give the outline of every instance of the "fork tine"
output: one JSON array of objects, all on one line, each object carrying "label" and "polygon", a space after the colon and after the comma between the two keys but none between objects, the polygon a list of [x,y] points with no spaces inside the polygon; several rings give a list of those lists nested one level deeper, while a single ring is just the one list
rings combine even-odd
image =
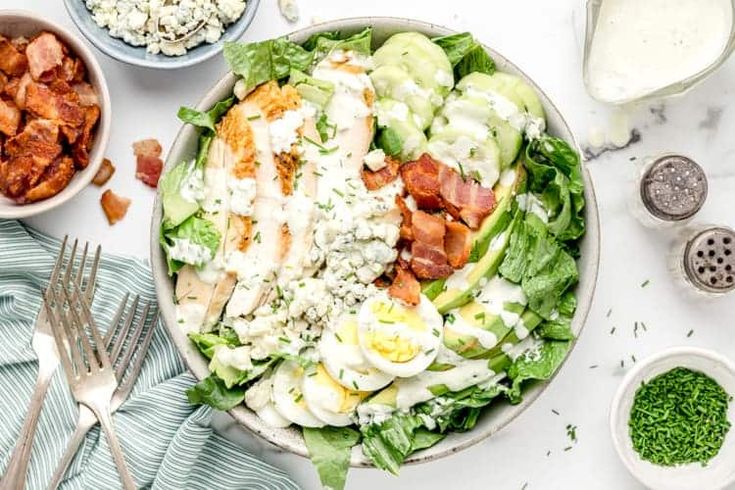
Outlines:
[{"label": "fork tine", "polygon": [[137,354],[133,365],[124,381],[118,386],[117,393],[123,400],[127,398],[134,384],[137,379],[150,346],[158,321],[159,314],[157,311],[142,341],[136,350]]},{"label": "fork tine", "polygon": [[89,242],[85,242],[84,248],[82,252],[80,263],[78,267],[74,278],[74,282],[81,285],[85,272],[87,259],[89,244]]},{"label": "fork tine", "polygon": [[[57,313],[57,317],[61,320],[58,332],[61,338],[62,342],[57,345],[57,350],[61,351],[67,347],[69,348],[70,357],[78,375],[87,371],[82,356],[78,346],[76,332],[72,327],[64,308],[65,301],[59,297],[57,291],[51,290],[52,302]],[[66,347],[63,341],[65,338],[68,342]]]},{"label": "fork tine", "polygon": [[[81,310],[87,325],[88,325],[95,343],[98,347],[96,352],[102,369],[111,369],[111,366],[108,354],[104,348],[102,339],[91,312],[86,302],[82,298],[82,293],[77,284],[74,285],[76,295],[79,299],[79,305],[81,306]],[[88,338],[85,337],[85,342],[89,342]]]},{"label": "fork tine", "polygon": [[[105,348],[110,353],[110,345],[115,333],[118,329],[120,323],[127,303],[129,298],[129,293],[126,293],[123,298],[117,310],[107,331],[103,340]],[[111,361],[114,365],[116,358],[111,355]]]},{"label": "fork tine", "polygon": [[55,287],[58,277],[63,265],[64,261],[66,247],[68,236],[67,234],[61,243],[55,264],[51,274],[47,288]]},{"label": "fork tine", "polygon": [[138,320],[136,328],[131,337],[123,359],[118,365],[116,369],[116,376],[118,380],[121,380],[135,351],[147,320],[150,309],[150,303],[147,303],[144,308]]},{"label": "fork tine", "polygon": [[73,245],[69,258],[67,262],[66,269],[63,280],[64,285],[68,284],[70,280],[72,273],[75,268],[75,263],[76,253],[78,245],[78,241],[79,240],[75,239]]},{"label": "fork tine", "polygon": [[53,294],[53,290],[48,290],[43,292],[44,304],[54,338],[56,342],[58,352],[65,372],[68,379],[72,379],[75,375],[73,366],[64,342],[65,335],[62,335],[62,328],[59,316],[56,315],[54,309],[51,305],[56,304],[58,309],[58,303],[55,303],[55,299],[49,296]]},{"label": "fork tine", "polygon": [[90,269],[90,273],[87,281],[83,288],[85,300],[89,303],[91,303],[96,285],[97,274],[100,261],[101,253],[101,246],[99,245],[95,248],[95,253],[91,268]]},{"label": "fork tine", "polygon": [[139,303],[139,296],[135,295],[132,303],[128,310],[123,326],[110,352],[111,352],[110,357],[117,360],[124,345],[134,319]]},{"label": "fork tine", "polygon": [[[87,335],[85,327],[85,322],[80,315],[79,310],[79,305],[84,310],[85,303],[78,294],[78,289],[75,289],[76,295],[72,297],[64,287],[63,290],[64,294],[69,305],[69,310],[71,313],[72,321],[71,323],[78,336],[87,359],[87,363],[89,367],[89,371],[96,371],[100,369],[100,365]],[[96,345],[102,345],[100,343]]]}]

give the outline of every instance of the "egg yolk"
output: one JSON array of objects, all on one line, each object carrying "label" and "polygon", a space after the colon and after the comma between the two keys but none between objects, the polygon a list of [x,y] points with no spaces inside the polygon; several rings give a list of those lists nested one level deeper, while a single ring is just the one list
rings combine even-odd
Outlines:
[{"label": "egg yolk", "polygon": [[408,339],[395,335],[391,335],[381,332],[371,332],[366,335],[366,341],[370,349],[376,352],[382,357],[392,362],[400,363],[409,361],[416,357],[420,351],[420,347]]},{"label": "egg yolk", "polygon": [[328,373],[321,363],[317,368],[316,378],[318,382],[329,389],[329,390],[338,395],[339,399],[339,406],[338,413],[347,413],[353,411],[360,402],[370,394],[370,392],[355,391],[347,389],[335,381]]}]

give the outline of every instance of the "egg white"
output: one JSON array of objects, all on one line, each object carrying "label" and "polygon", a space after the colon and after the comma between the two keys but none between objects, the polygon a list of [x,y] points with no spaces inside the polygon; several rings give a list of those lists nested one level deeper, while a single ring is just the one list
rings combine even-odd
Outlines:
[{"label": "egg white", "polygon": [[351,416],[360,402],[368,396],[370,392],[361,392],[346,388],[333,379],[326,370],[324,366],[320,364],[308,372],[303,381],[303,394],[308,408],[315,416],[327,424],[333,426],[347,426],[353,423]]},{"label": "egg white", "polygon": [[270,372],[265,375],[248,389],[245,395],[245,403],[250,408],[269,426],[277,428],[284,428],[291,425],[291,421],[283,417],[276,409],[273,400],[273,376]]},{"label": "egg white", "polygon": [[[399,377],[411,377],[427,369],[435,359],[442,341],[443,333],[443,322],[442,317],[428,298],[421,294],[419,305],[414,307],[408,306],[399,300],[389,297],[386,292],[382,292],[363,303],[358,314],[358,336],[359,344],[366,359],[376,368],[386,373]],[[375,345],[379,342],[383,352]]]},{"label": "egg white", "polygon": [[304,376],[304,369],[297,363],[293,361],[283,361],[276,369],[273,379],[273,399],[276,411],[283,417],[288,420],[303,427],[321,427],[326,424],[314,415],[309,409],[304,398],[302,385]]},{"label": "egg white", "polygon": [[318,349],[325,368],[331,377],[338,383],[351,390],[374,391],[385,387],[394,379],[393,375],[385,373],[376,368],[369,363],[363,353],[358,340],[358,330],[357,317],[352,314],[346,314],[339,317],[323,330]]}]

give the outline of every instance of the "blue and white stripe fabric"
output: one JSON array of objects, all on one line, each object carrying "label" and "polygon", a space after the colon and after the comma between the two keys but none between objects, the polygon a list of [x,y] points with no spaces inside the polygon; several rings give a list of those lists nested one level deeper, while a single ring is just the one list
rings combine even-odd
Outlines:
[{"label": "blue and white stripe fabric", "polygon": [[[201,489],[296,490],[298,486],[281,471],[255,458],[243,449],[218,435],[210,428],[211,408],[190,406],[184,392],[196,381],[186,368],[164,330],[159,323],[139,378],[128,400],[113,417],[133,477],[140,488],[165,489]],[[46,286],[60,243],[12,220],[0,220],[0,474],[4,472],[17,439],[33,388],[37,369],[36,358],[30,344],[35,318],[41,306],[41,288]],[[32,489],[46,488],[76,423],[77,410],[66,384],[63,370],[60,366],[50,387],[40,418],[27,479],[27,487]],[[155,297],[150,270],[142,260],[103,254],[93,310],[102,325],[108,325],[124,292],[138,293],[143,301],[153,301]],[[115,489],[121,486],[104,437],[96,426],[88,435],[67,473],[61,489]]]}]

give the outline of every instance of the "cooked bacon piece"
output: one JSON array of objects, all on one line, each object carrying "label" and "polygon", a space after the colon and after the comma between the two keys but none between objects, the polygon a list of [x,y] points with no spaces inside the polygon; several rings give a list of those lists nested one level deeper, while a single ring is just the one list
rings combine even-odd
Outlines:
[{"label": "cooked bacon piece", "polygon": [[162,153],[162,148],[159,142],[154,139],[146,139],[134,143],[133,148],[136,158],[136,177],[151,187],[156,187],[163,167],[163,163],[160,157]]},{"label": "cooked bacon piece", "polygon": [[447,254],[449,264],[456,269],[463,267],[468,261],[472,248],[472,233],[470,229],[462,223],[456,221],[446,222],[445,250]]},{"label": "cooked bacon piece", "polygon": [[4,92],[6,86],[9,80],[7,76],[2,72],[0,72],[0,93]]},{"label": "cooked bacon piece", "polygon": [[400,161],[391,157],[386,157],[386,166],[379,170],[374,172],[367,168],[363,168],[361,171],[363,181],[368,190],[375,191],[395,181],[399,174]]},{"label": "cooked bacon piece", "polygon": [[41,179],[39,184],[29,190],[20,201],[25,202],[34,202],[51,197],[57,194],[65,188],[75,173],[74,163],[70,157],[66,156],[60,158],[55,160],[51,165],[47,167]]},{"label": "cooked bacon piece", "polygon": [[79,135],[73,142],[71,153],[78,168],[86,168],[89,163],[89,151],[92,143],[93,135],[93,130],[100,116],[100,110],[98,106],[95,105],[84,108],[85,112],[84,122]]},{"label": "cooked bacon piece", "polygon": [[[18,172],[22,167],[27,172],[26,181],[28,186],[34,186],[41,177],[49,165],[58,157],[62,150],[59,140],[59,126],[56,122],[42,119],[36,119],[27,123],[20,134],[7,140],[5,147],[6,154],[10,159],[11,166]],[[21,162],[14,162],[19,158]]]},{"label": "cooked bacon piece", "polygon": [[410,305],[417,305],[420,301],[421,287],[419,282],[411,271],[401,266],[396,266],[396,275],[391,285],[388,290],[388,294],[392,297],[399,299]]},{"label": "cooked bacon piece", "polygon": [[440,194],[439,171],[440,164],[432,159],[428,154],[424,154],[417,160],[406,163],[401,166],[400,172],[407,190],[416,202],[419,208],[432,210],[442,208],[442,201]]},{"label": "cooked bacon piece", "polygon": [[23,54],[24,54],[28,44],[29,44],[29,40],[23,36],[19,36],[19,37],[14,38],[10,41],[13,47],[19,52]]},{"label": "cooked bacon piece", "polygon": [[441,217],[435,216],[419,210],[412,214],[412,232],[414,239],[411,245],[411,251],[412,257],[410,263],[411,269],[419,279],[435,279],[447,277],[454,271],[448,263],[446,253],[444,249],[445,223]]},{"label": "cooked bacon piece", "polygon": [[5,195],[13,199],[17,199],[22,197],[29,187],[29,181],[33,165],[33,160],[31,156],[25,155],[24,155],[4,161],[0,160],[0,187]]},{"label": "cooked bacon piece", "polygon": [[12,98],[19,109],[24,110],[25,108],[25,103],[27,87],[32,82],[32,78],[29,73],[25,73],[21,78],[13,78],[8,81],[2,92]]},{"label": "cooked bacon piece", "polygon": [[413,235],[411,223],[411,218],[412,212],[405,201],[403,197],[397,195],[395,199],[396,204],[400,211],[402,216],[402,220],[399,235],[400,239],[404,240],[409,241],[413,240]]},{"label": "cooked bacon piece", "polygon": [[78,83],[83,81],[86,71],[83,63],[80,59],[67,56],[65,56],[61,65],[57,70],[57,77],[62,80],[68,83]]},{"label": "cooked bacon piece", "polygon": [[64,48],[55,35],[45,31],[33,39],[27,46],[25,50],[25,54],[28,60],[28,65],[30,73],[34,80],[39,81],[44,79],[44,75],[48,75],[53,70],[62,65],[64,54]]},{"label": "cooked bacon piece", "polygon": [[25,55],[18,50],[5,36],[0,35],[0,70],[11,76],[21,76],[26,70],[28,66],[28,61]]},{"label": "cooked bacon piece", "polygon": [[108,189],[102,195],[100,201],[103,210],[107,218],[109,224],[112,225],[121,220],[126,214],[132,200],[117,195],[112,191]]},{"label": "cooked bacon piece", "polygon": [[481,186],[472,179],[463,179],[457,171],[441,164],[439,173],[440,191],[446,210],[456,219],[461,219],[472,229],[477,229],[485,217],[491,213],[495,205],[495,198],[492,190]]},{"label": "cooked bacon piece", "polygon": [[52,90],[46,85],[40,83],[30,82],[26,90],[25,105],[27,109],[36,115],[45,119],[56,120],[73,127],[77,127],[81,126],[85,118],[84,112],[79,104],[79,96],[72,90],[62,94],[60,89]]},{"label": "cooked bacon piece", "polygon": [[79,102],[82,107],[88,107],[94,105],[99,106],[99,100],[97,94],[94,89],[89,83],[83,82],[74,83],[71,87],[77,94],[79,98]]},{"label": "cooked bacon piece", "polygon": [[92,183],[100,187],[107,183],[114,173],[116,169],[112,163],[108,158],[104,158],[100,167],[96,174],[92,179]]},{"label": "cooked bacon piece", "polygon": [[16,134],[21,118],[21,113],[14,103],[1,99],[0,100],[0,132],[12,137]]}]

